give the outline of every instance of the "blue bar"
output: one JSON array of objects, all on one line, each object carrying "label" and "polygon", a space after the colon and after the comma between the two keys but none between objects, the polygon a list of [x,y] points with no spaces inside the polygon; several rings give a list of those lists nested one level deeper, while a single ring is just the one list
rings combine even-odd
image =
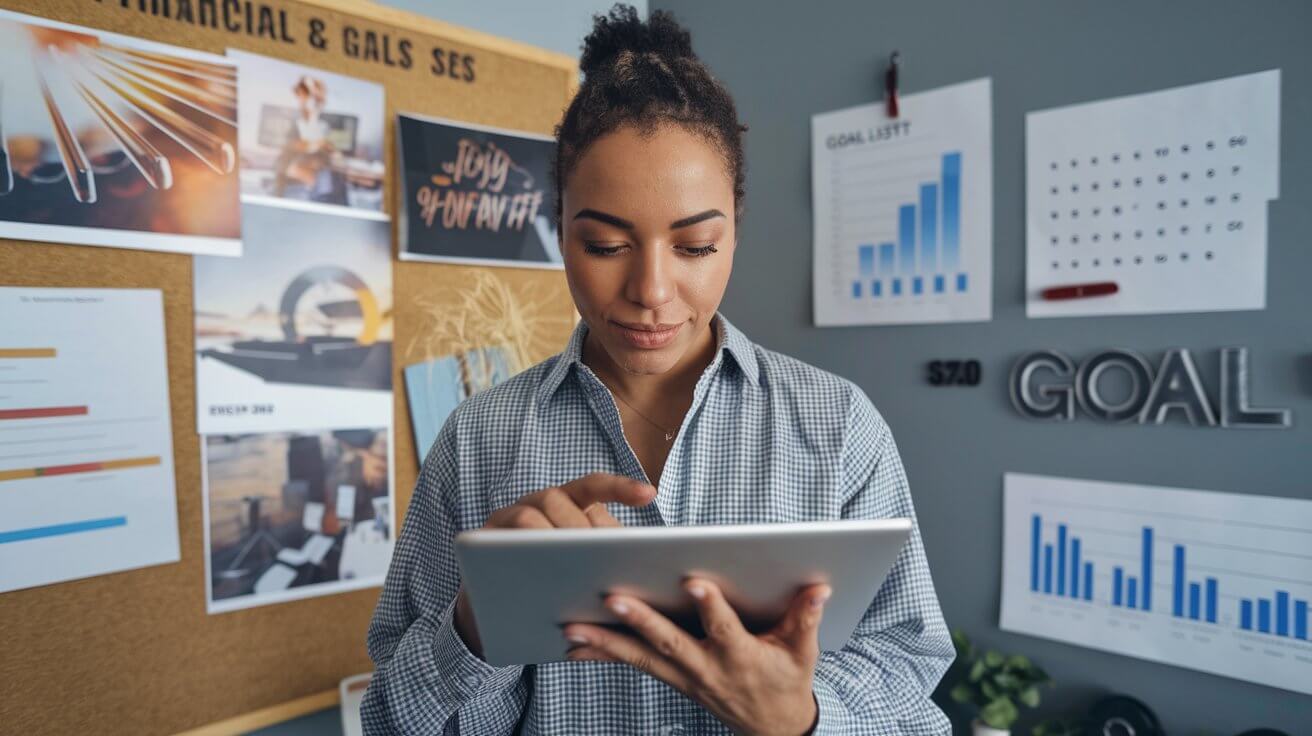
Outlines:
[{"label": "blue bar", "polygon": [[1043,593],[1052,593],[1052,577],[1053,548],[1051,544],[1045,544],[1044,549]]},{"label": "blue bar", "polygon": [[901,273],[908,274],[915,271],[915,228],[916,220],[915,205],[902,205],[899,209],[899,255],[900,259],[899,268]]},{"label": "blue bar", "polygon": [[879,257],[880,263],[879,267],[881,275],[891,275],[895,267],[895,256],[894,245],[891,243],[884,243],[879,246]]},{"label": "blue bar", "polygon": [[1308,602],[1304,600],[1299,600],[1295,602],[1294,622],[1294,636],[1299,639],[1309,640],[1308,626],[1309,622],[1308,606]]},{"label": "blue bar", "polygon": [[78,533],[126,525],[126,516],[113,517],[22,529],[0,532],[0,544]]},{"label": "blue bar", "polygon": [[1123,572],[1121,567],[1118,566],[1113,568],[1113,593],[1112,602],[1114,606],[1122,606],[1123,577]]},{"label": "blue bar", "polygon": [[1217,624],[1218,584],[1216,578],[1208,577],[1205,581],[1205,618],[1207,622]]},{"label": "blue bar", "polygon": [[944,154],[942,161],[942,191],[943,205],[942,228],[942,242],[944,270],[949,272],[958,270],[959,258],[960,201],[960,184],[962,160],[960,152]]},{"label": "blue bar", "polygon": [[956,286],[958,292],[965,292],[967,289],[967,274],[963,273],[957,275]]},{"label": "blue bar", "polygon": [[1073,537],[1071,541],[1070,587],[1070,596],[1077,599],[1080,597],[1080,587],[1079,582],[1081,567],[1081,540],[1077,537]]},{"label": "blue bar", "polygon": [[880,297],[882,294],[882,285],[881,281],[877,280],[872,282],[872,293],[874,297]]},{"label": "blue bar", "polygon": [[1290,597],[1288,592],[1284,591],[1276,591],[1275,605],[1276,609],[1275,614],[1276,623],[1275,630],[1277,635],[1282,636],[1289,636]]},{"label": "blue bar", "polygon": [[934,278],[934,289],[935,293],[943,293],[945,286],[945,278],[941,275],[936,275]]},{"label": "blue bar", "polygon": [[1127,602],[1127,607],[1132,608],[1137,608],[1137,579],[1133,576],[1127,576],[1126,582],[1127,592],[1126,598]]},{"label": "blue bar", "polygon": [[1240,604],[1240,629],[1252,631],[1253,626],[1253,605],[1251,599],[1241,599]]},{"label": "blue bar", "polygon": [[892,295],[896,296],[901,295],[902,291],[902,286],[900,278],[892,278]]},{"label": "blue bar", "polygon": [[1173,601],[1172,608],[1172,615],[1176,617],[1184,617],[1184,586],[1185,548],[1177,543],[1174,547]]},{"label": "blue bar", "polygon": [[1189,593],[1189,601],[1188,618],[1195,621],[1200,619],[1201,588],[1199,584],[1191,582],[1188,587]]},{"label": "blue bar", "polygon": [[937,213],[938,185],[931,183],[920,186],[921,232],[921,258],[920,271],[928,273],[936,269]]},{"label": "blue bar", "polygon": [[1039,591],[1040,571],[1039,562],[1041,542],[1041,517],[1037,514],[1032,515],[1031,532],[1031,590],[1035,592]]},{"label": "blue bar", "polygon": [[868,244],[858,246],[859,263],[860,275],[865,278],[873,276],[874,272],[875,260],[874,245]]},{"label": "blue bar", "polygon": [[913,289],[912,287],[913,294],[920,295],[923,291],[923,279],[919,276],[915,276],[912,281]]},{"label": "blue bar", "polygon": [[1144,526],[1142,533],[1142,601],[1141,610],[1151,611],[1151,600],[1153,557],[1153,528]]},{"label": "blue bar", "polygon": [[1270,599],[1258,599],[1258,631],[1262,633],[1270,633],[1271,621],[1271,603]]},{"label": "blue bar", "polygon": [[1086,601],[1092,601],[1093,595],[1093,564],[1090,562],[1084,562],[1084,583],[1082,589],[1083,599]]},{"label": "blue bar", "polygon": [[1057,574],[1056,591],[1058,595],[1066,595],[1066,560],[1067,538],[1067,528],[1065,524],[1059,524],[1057,535]]},{"label": "blue bar", "polygon": [[861,297],[862,293],[862,282],[858,281],[854,281],[852,285],[852,294],[853,298],[857,298]]}]

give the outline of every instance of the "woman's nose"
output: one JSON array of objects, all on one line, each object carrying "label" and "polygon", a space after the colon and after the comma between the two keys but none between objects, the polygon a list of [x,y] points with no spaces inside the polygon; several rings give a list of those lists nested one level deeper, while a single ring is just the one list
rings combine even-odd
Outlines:
[{"label": "woman's nose", "polygon": [[626,289],[626,298],[646,308],[653,309],[661,306],[673,300],[677,290],[672,278],[672,269],[666,249],[658,247],[642,247],[640,251],[640,257],[631,260],[632,266],[627,278]]}]

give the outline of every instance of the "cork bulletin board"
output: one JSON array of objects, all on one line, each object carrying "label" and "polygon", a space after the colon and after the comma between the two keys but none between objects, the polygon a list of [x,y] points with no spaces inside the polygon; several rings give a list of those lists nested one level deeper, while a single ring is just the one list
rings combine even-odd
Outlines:
[{"label": "cork bulletin board", "polygon": [[[6,593],[0,597],[0,631],[6,651],[0,659],[0,699],[5,733],[223,733],[248,729],[335,703],[340,679],[373,668],[365,650],[365,632],[379,592],[376,588],[214,615],[206,615],[200,453],[196,424],[192,256],[170,253],[0,240],[0,285],[161,289],[164,297],[181,562]],[[358,0],[0,0],[4,9],[215,53],[234,47],[372,81],[385,86],[387,120],[402,111],[549,135],[578,83],[577,63],[567,57]],[[573,324],[573,309],[561,271],[478,267],[393,261],[395,335],[393,353],[395,486],[392,492],[399,520],[408,505],[417,470],[401,369],[419,360],[479,347],[481,339],[511,347],[534,363],[561,349]],[[387,126],[385,202],[395,221],[394,125]]]}]

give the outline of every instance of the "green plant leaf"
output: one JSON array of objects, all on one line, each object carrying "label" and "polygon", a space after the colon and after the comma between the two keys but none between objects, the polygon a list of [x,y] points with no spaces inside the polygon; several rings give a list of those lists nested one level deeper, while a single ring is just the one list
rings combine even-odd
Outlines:
[{"label": "green plant leaf", "polygon": [[986,672],[986,666],[984,660],[976,660],[972,666],[969,673],[969,680],[972,682],[978,682],[983,677]]},{"label": "green plant leaf", "polygon": [[960,703],[969,703],[973,702],[974,696],[974,691],[968,684],[961,683],[952,688],[950,695],[953,700]]},{"label": "green plant leaf", "polygon": [[1027,707],[1034,708],[1038,707],[1040,700],[1040,693],[1038,687],[1031,685],[1020,692],[1017,697],[1020,702]]},{"label": "green plant leaf", "polygon": [[987,678],[979,682],[980,689],[986,699],[990,700],[990,701],[1006,694],[1005,692],[997,688]]},{"label": "green plant leaf", "polygon": [[1009,657],[1007,661],[1008,668],[1025,671],[1030,670],[1032,666],[1031,662],[1026,656],[1017,654]]},{"label": "green plant leaf", "polygon": [[994,668],[1000,667],[1004,664],[1005,660],[1002,654],[994,650],[990,650],[984,656],[983,660],[989,667]]},{"label": "green plant leaf", "polygon": [[1005,671],[994,675],[992,679],[995,684],[1009,692],[1013,692],[1020,689],[1023,682],[1021,678],[1014,674]]},{"label": "green plant leaf", "polygon": [[1010,729],[1019,716],[1019,711],[1009,698],[1004,696],[994,699],[982,708],[980,712],[980,719],[990,727],[1001,729]]}]

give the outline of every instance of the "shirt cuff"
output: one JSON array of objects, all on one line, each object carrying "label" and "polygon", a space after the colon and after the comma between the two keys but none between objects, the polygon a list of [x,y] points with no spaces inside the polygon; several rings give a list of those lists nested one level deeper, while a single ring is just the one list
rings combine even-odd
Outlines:
[{"label": "shirt cuff", "polygon": [[818,717],[814,729],[810,732],[811,736],[837,736],[847,733],[845,725],[849,718],[849,714],[846,706],[833,688],[819,678],[813,678],[813,693],[817,702]]},{"label": "shirt cuff", "polygon": [[521,674],[522,668],[518,667],[495,668],[470,651],[454,625],[455,598],[438,616],[435,622],[437,635],[433,646],[434,656],[443,679],[457,702],[463,702],[485,689],[498,689],[514,683]]}]

